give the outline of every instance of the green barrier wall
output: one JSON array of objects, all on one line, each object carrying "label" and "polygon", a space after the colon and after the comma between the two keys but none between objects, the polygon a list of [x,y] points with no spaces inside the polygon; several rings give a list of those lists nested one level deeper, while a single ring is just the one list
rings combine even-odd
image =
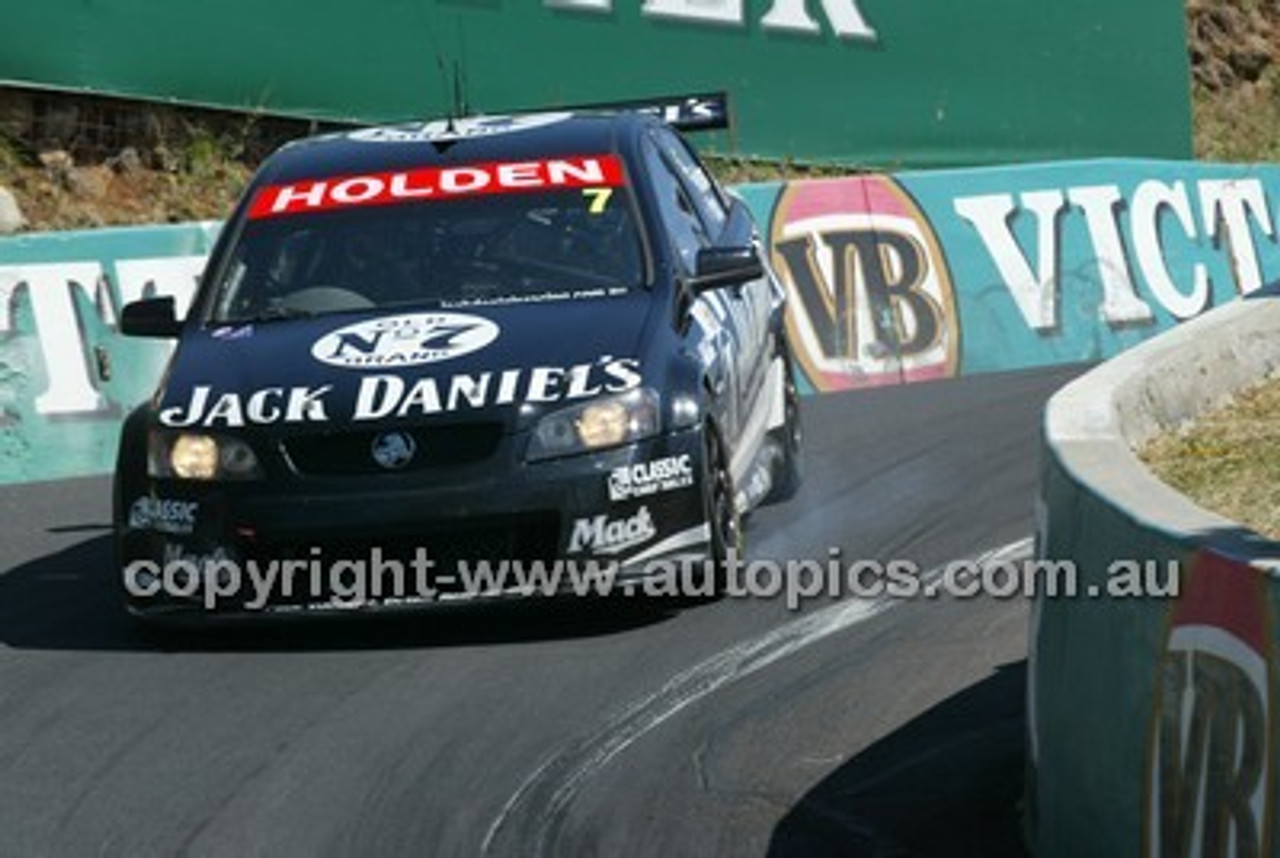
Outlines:
[{"label": "green barrier wall", "polygon": [[761,156],[831,159],[883,167],[989,163],[1114,155],[1181,158],[1190,155],[1189,80],[1182,2],[1173,0],[1081,0],[1053,3],[995,0],[578,0],[386,0],[365,5],[319,0],[226,0],[215,4],[161,3],[144,0],[45,0],[0,3],[0,81],[337,119],[388,120],[441,114],[452,101],[451,72],[460,68],[468,105],[487,112],[718,90],[729,91],[736,113],[734,134],[716,147]]}]

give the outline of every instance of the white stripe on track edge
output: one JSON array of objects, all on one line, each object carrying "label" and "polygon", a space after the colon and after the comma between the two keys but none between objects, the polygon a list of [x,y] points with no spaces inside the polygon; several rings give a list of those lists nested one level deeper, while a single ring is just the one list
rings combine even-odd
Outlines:
[{"label": "white stripe on track edge", "polygon": [[[635,742],[678,713],[725,686],[765,668],[844,629],[867,620],[905,601],[887,598],[871,600],[853,598],[797,618],[754,639],[739,643],[670,678],[660,689],[629,704],[589,736],[559,748],[541,762],[504,805],[487,830],[481,845],[481,855],[490,855],[503,831],[522,816],[535,827],[514,833],[515,855],[549,856],[560,824],[584,783]],[[981,554],[969,561],[979,566],[1016,561],[1030,555],[1033,539],[1026,538]],[[926,572],[922,577],[926,583],[938,579],[947,563]]]}]

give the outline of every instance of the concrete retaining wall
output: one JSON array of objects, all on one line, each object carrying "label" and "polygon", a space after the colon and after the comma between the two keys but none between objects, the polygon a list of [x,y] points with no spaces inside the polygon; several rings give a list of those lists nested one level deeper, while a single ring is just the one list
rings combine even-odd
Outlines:
[{"label": "concrete retaining wall", "polygon": [[1079,576],[1075,595],[1039,595],[1034,605],[1029,673],[1029,738],[1028,819],[1031,842],[1037,856],[1116,855],[1206,856],[1280,854],[1273,829],[1278,763],[1275,736],[1277,684],[1273,655],[1280,591],[1273,567],[1280,548],[1230,520],[1201,509],[1153,477],[1131,450],[1164,429],[1172,429],[1280,369],[1280,299],[1263,291],[1186,323],[1107,362],[1060,391],[1047,407],[1038,558],[1073,562]]}]

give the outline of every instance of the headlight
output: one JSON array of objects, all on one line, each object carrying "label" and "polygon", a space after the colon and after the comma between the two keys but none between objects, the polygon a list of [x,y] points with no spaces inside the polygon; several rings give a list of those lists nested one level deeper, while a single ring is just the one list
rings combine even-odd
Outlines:
[{"label": "headlight", "polygon": [[554,412],[543,417],[534,428],[526,459],[532,461],[577,454],[634,442],[657,434],[660,429],[660,398],[655,390],[644,388],[623,394],[596,399],[586,403]]},{"label": "headlight", "polygon": [[160,431],[150,432],[148,448],[148,475],[154,478],[174,478],[192,480],[249,480],[262,478],[261,470],[255,454],[248,444],[238,439],[199,433]]}]

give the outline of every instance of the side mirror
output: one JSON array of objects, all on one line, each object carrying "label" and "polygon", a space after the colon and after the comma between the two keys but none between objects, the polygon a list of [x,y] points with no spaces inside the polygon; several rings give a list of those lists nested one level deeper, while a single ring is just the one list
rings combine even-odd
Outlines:
[{"label": "side mirror", "polygon": [[178,336],[182,324],[176,318],[174,297],[165,296],[135,301],[128,304],[122,310],[120,327],[123,334],[130,336],[160,338],[170,338]]},{"label": "side mirror", "polygon": [[699,249],[695,263],[695,273],[692,284],[694,291],[699,293],[711,289],[742,284],[762,277],[764,273],[763,265],[754,246],[749,244],[742,246],[716,246]]},{"label": "side mirror", "polygon": [[764,269],[755,245],[755,225],[748,208],[740,199],[733,199],[726,222],[720,235],[714,245],[699,250],[695,260],[695,268],[692,286],[695,293],[726,286],[739,285],[764,276]]}]

